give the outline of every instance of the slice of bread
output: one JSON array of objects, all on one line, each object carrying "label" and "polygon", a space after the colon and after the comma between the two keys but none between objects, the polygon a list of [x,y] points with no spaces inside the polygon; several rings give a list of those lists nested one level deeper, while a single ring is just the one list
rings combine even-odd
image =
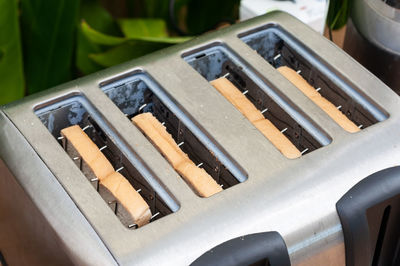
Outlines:
[{"label": "slice of bread", "polygon": [[291,159],[296,158],[301,156],[301,152],[294,145],[285,135],[276,128],[274,124],[263,116],[263,115],[246,96],[241,93],[239,89],[227,79],[223,77],[215,80],[211,81],[211,84],[227,99],[260,131],[282,154]]},{"label": "slice of bread", "polygon": [[341,111],[337,109],[337,107],[325,98],[294,70],[286,66],[281,66],[277,70],[302,92],[305,95],[309,98],[335,121],[339,125],[345,130],[352,133],[360,131],[360,128],[344,115]]},{"label": "slice of bread", "polygon": [[187,154],[182,151],[163,125],[150,113],[143,113],[132,118],[133,123],[144,133],[161,153],[173,167],[199,196],[204,197],[209,197],[223,190],[217,183],[205,170],[198,167],[191,161]]},{"label": "slice of bread", "polygon": [[[119,173],[115,171],[112,165],[96,145],[82,129],[77,125],[69,127],[60,131],[63,137],[63,144],[67,152],[72,158],[79,157],[79,160],[74,160],[89,180],[98,179],[99,185],[99,192],[103,199],[117,208],[116,214],[120,218],[122,223],[127,226],[133,224],[140,226],[149,223],[151,216],[151,212],[149,206],[137,191],[133,187],[126,178]],[[92,182],[93,185],[97,187],[97,182]]]}]

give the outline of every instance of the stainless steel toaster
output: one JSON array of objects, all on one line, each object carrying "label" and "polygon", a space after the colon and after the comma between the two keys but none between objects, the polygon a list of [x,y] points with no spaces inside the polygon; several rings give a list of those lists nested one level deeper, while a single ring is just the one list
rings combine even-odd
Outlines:
[{"label": "stainless steel toaster", "polygon": [[[336,46],[294,18],[282,12],[274,12],[199,37],[189,41],[67,83],[2,107],[0,113],[0,257],[3,264],[16,265],[32,264],[44,265],[272,265],[400,265],[399,219],[400,214],[400,97]],[[131,182],[149,205],[153,215],[150,223],[142,227],[124,224],[119,219],[116,204],[104,200],[96,188],[98,181],[87,179],[77,163],[66,152],[60,130],[71,125],[80,125],[115,167]],[[198,197],[153,145],[129,119],[140,112],[152,112],[165,126],[174,139],[197,165],[201,167],[223,187],[223,191],[208,198]],[[230,103],[208,82],[220,77],[227,77],[301,152],[302,156],[296,159],[287,159]],[[349,134],[275,69],[283,65],[291,67],[362,130]]]}]

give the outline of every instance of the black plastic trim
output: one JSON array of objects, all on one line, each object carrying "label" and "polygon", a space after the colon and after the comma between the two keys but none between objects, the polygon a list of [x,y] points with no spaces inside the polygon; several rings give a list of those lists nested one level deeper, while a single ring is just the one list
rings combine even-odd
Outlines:
[{"label": "black plastic trim", "polygon": [[375,173],[367,177],[358,183],[353,187],[337,202],[336,206],[342,226],[344,235],[347,266],[363,266],[370,265],[374,266],[383,265],[400,265],[400,175],[400,167],[393,167]]},{"label": "black plastic trim", "polygon": [[277,232],[265,232],[261,233],[251,234],[232,239],[221,244],[206,252],[191,264],[191,266],[216,265],[232,266],[247,265],[285,266],[289,266],[291,265],[287,247],[281,235]]}]

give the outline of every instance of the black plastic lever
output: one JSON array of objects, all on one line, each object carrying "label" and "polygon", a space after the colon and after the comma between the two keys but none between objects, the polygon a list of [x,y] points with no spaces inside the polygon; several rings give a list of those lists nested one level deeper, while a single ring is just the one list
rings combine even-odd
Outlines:
[{"label": "black plastic lever", "polygon": [[344,235],[347,266],[394,266],[400,265],[400,171],[400,167],[393,167],[375,173],[367,177],[358,183],[352,188],[337,202],[336,206],[342,226]]},{"label": "black plastic lever", "polygon": [[259,233],[242,236],[225,242],[206,252],[191,264],[191,266],[217,265],[232,266],[243,266],[247,265],[258,266],[291,266],[286,244],[280,234],[276,232],[262,232],[264,233]]}]

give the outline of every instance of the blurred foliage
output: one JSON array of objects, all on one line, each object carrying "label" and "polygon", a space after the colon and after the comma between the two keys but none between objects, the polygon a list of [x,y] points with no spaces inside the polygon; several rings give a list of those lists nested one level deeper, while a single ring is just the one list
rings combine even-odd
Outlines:
[{"label": "blurred foliage", "polygon": [[59,0],[55,1],[43,0],[21,0],[21,30],[24,61],[24,69],[27,88],[29,94],[37,92],[73,78],[72,71],[72,59],[74,48],[76,23],[78,22],[79,0]]},{"label": "blurred foliage", "polygon": [[0,77],[0,105],[22,97],[24,94],[24,79],[22,65],[22,56],[20,42],[20,34],[18,28],[18,14],[17,1],[9,0],[6,1],[0,0]]},{"label": "blurred foliage", "polygon": [[0,88],[0,104],[6,103],[70,80],[144,55],[159,49],[188,40],[193,36],[213,29],[219,22],[234,21],[238,19],[238,9],[240,0],[201,1],[197,0],[38,0],[0,0]]},{"label": "blurred foliage", "polygon": [[[89,58],[102,67],[107,67],[124,62],[128,59],[136,58],[143,55],[168,46],[174,44],[182,42],[190,39],[190,37],[169,37],[167,33],[167,28],[164,20],[160,19],[122,19],[118,21],[120,28],[124,35],[124,37],[118,37],[104,34],[90,27],[86,22],[82,22],[81,27],[82,32],[85,38],[95,45],[100,45],[113,47],[104,52],[96,53],[92,53],[88,55]],[[84,73],[85,73],[85,69],[79,69]]]},{"label": "blurred foliage", "polygon": [[337,30],[343,27],[347,22],[350,13],[351,1],[349,0],[330,0],[329,6],[329,10],[327,16],[327,24],[329,28],[333,30]]},{"label": "blurred foliage", "polygon": [[[70,80],[144,55],[165,47],[185,41],[196,35],[215,29],[222,24],[233,23],[238,19],[240,0],[84,0],[0,0],[0,105]],[[337,29],[346,22],[349,11],[349,0],[332,0],[327,20],[332,29]]]}]

